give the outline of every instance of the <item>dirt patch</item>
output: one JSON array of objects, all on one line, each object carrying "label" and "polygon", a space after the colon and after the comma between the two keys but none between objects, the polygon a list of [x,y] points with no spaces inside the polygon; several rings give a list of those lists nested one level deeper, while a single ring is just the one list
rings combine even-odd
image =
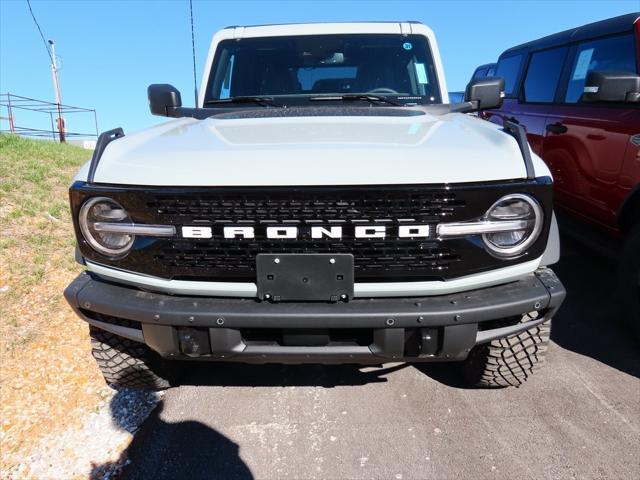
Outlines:
[{"label": "dirt patch", "polygon": [[64,274],[51,279],[45,278],[44,284],[34,287],[10,313],[20,317],[19,334],[7,335],[2,331],[0,384],[2,393],[0,441],[2,445],[2,469],[8,469],[22,461],[43,436],[74,426],[80,426],[85,416],[112,395],[111,389],[106,386],[91,356],[88,334],[88,327],[75,316],[60,295],[63,288],[73,278],[73,274]]}]

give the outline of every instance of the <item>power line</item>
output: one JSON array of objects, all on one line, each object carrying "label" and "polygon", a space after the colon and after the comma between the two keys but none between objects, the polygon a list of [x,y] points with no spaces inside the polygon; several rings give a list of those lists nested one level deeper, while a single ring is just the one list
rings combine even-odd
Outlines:
[{"label": "power line", "polygon": [[52,63],[53,63],[53,58],[46,41],[41,28],[33,12],[30,2],[30,0],[26,0],[28,7],[34,22],[35,23],[37,27],[48,55]]},{"label": "power line", "polygon": [[195,42],[194,35],[193,11],[192,0],[189,0],[190,8],[191,30],[192,49],[193,67],[194,87],[195,101],[195,105],[197,108],[198,96],[196,66]]}]

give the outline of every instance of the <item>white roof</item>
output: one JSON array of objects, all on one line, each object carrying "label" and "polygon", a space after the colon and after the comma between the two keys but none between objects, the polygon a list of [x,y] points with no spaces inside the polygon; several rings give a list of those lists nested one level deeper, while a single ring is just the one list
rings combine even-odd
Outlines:
[{"label": "white roof", "polygon": [[231,37],[225,35],[225,38],[248,38],[273,36],[304,35],[378,33],[385,34],[423,34],[427,32],[433,35],[432,31],[423,24],[411,22],[332,22],[330,23],[309,23],[244,26],[229,27],[218,33],[222,34],[232,32]]}]

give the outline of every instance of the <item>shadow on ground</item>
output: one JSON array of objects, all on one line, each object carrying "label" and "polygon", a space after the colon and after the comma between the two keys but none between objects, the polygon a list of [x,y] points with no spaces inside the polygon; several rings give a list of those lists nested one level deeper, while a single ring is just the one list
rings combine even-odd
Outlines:
[{"label": "shadow on ground", "polygon": [[[130,463],[124,468],[121,479],[147,479],[147,469],[139,467],[143,465],[153,465],[153,479],[175,479],[184,478],[185,472],[189,472],[188,478],[192,480],[205,479],[252,479],[253,475],[248,467],[239,456],[239,446],[225,436],[205,424],[195,421],[189,421],[170,423],[162,419],[163,402],[161,402],[136,434],[127,452],[127,458]],[[150,443],[156,444],[154,449],[147,448]],[[174,454],[177,447],[180,455]],[[166,455],[169,450],[172,455]]]},{"label": "shadow on ground", "polygon": [[396,364],[389,366],[338,365],[280,365],[274,364],[256,365],[237,363],[230,363],[222,365],[204,362],[189,366],[189,374],[181,381],[181,385],[196,385],[234,387],[315,386],[330,388],[344,385],[355,386],[386,382],[385,376],[396,371],[407,367],[407,364]]},{"label": "shadow on ground", "polygon": [[561,262],[553,267],[567,290],[567,297],[563,305],[554,319],[551,335],[552,340],[563,348],[592,358],[615,369],[640,378],[640,342],[634,337],[632,329],[622,321],[619,312],[617,296],[617,269],[615,260],[602,257],[571,239],[563,236]]},{"label": "shadow on ground", "polygon": [[[163,401],[159,403],[138,431],[128,416],[122,415],[122,403],[131,403],[131,390],[121,390],[112,398],[110,405],[113,421],[120,428],[134,433],[134,437],[126,452],[116,461],[93,466],[91,478],[107,478],[146,479],[148,471],[153,471],[153,479],[182,479],[187,471],[189,480],[208,479],[250,479],[254,477],[239,455],[239,446],[216,430],[200,422],[190,421],[170,423],[162,419]],[[330,388],[343,385],[362,386],[371,383],[387,382],[386,375],[407,367],[407,363],[388,366],[337,365],[333,366],[307,365],[269,365],[225,364],[223,369],[217,364],[203,363],[189,364],[188,375],[181,381],[181,385],[239,387],[316,386]]]},{"label": "shadow on ground", "polygon": [[[111,415],[114,423],[121,429],[133,433],[134,437],[126,452],[122,453],[118,460],[93,466],[90,479],[145,479],[149,468],[140,468],[140,466],[152,466],[154,479],[176,479],[185,478],[185,472],[189,472],[189,480],[208,479],[253,479],[253,474],[239,456],[239,446],[209,426],[196,421],[170,423],[162,420],[163,400],[158,404],[145,421],[141,428],[137,431],[137,425],[133,425],[128,415],[122,415],[122,403],[129,401],[133,391],[124,389],[117,392],[110,402]],[[176,451],[179,451],[179,461],[176,461]],[[133,395],[152,395],[154,394],[135,393]],[[153,443],[154,449],[148,448]]]}]

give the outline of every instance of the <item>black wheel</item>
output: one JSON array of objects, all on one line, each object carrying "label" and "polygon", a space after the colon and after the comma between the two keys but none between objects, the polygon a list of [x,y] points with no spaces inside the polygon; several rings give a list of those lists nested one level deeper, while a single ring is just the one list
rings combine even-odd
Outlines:
[{"label": "black wheel", "polygon": [[[496,340],[474,347],[467,358],[461,365],[462,374],[469,383],[476,386],[488,388],[519,386],[523,383],[543,364],[549,342],[551,326],[551,319],[516,335]],[[530,321],[529,317],[522,320]]]},{"label": "black wheel", "polygon": [[90,332],[92,347],[92,353],[108,385],[115,387],[123,387],[139,389],[162,390],[169,388],[177,378],[177,369],[176,365],[170,365],[144,344],[124,338],[94,327],[90,325]]},{"label": "black wheel", "polygon": [[637,338],[640,339],[640,225],[636,225],[626,238],[619,266],[619,288],[621,311],[623,317],[634,332]]}]

